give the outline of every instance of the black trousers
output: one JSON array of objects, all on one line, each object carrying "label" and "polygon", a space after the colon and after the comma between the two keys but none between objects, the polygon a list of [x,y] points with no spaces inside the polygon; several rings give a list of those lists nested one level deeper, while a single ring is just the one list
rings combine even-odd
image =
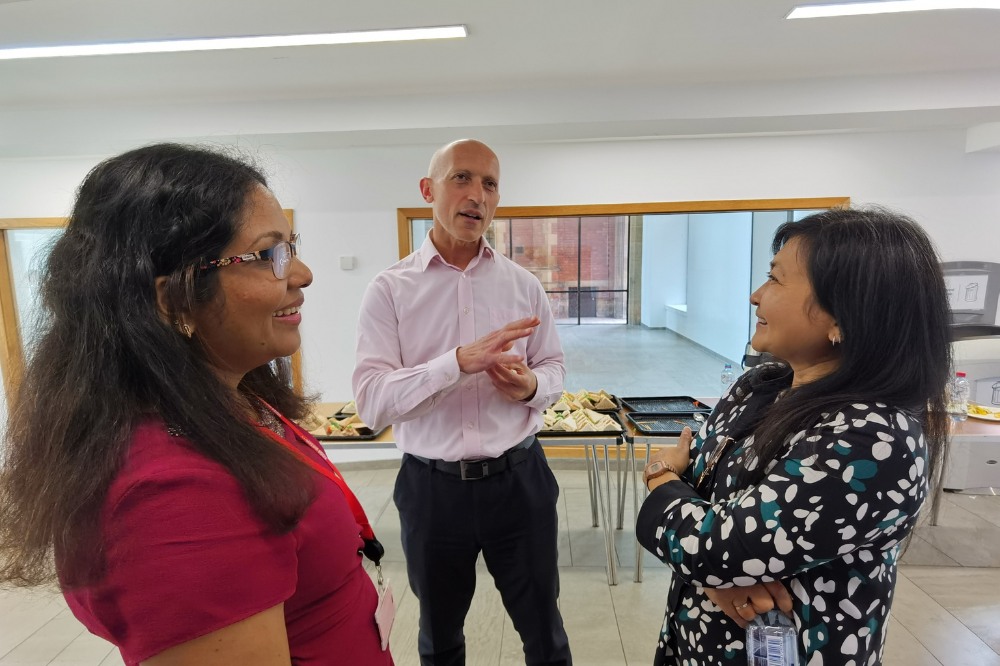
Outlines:
[{"label": "black trousers", "polygon": [[535,442],[527,459],[506,472],[471,482],[435,469],[409,455],[404,455],[393,496],[400,515],[402,545],[406,557],[409,584],[420,604],[418,647],[422,666],[465,665],[464,623],[476,586],[476,563],[480,551],[523,644],[526,665],[572,665],[572,661],[563,622],[557,606],[559,587],[557,563],[557,511],[558,485],[546,461],[541,446]]}]

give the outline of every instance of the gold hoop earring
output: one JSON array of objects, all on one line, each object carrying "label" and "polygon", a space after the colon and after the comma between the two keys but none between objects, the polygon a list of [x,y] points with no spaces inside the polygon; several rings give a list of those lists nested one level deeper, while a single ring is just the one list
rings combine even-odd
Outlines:
[{"label": "gold hoop earring", "polygon": [[193,336],[193,332],[190,326],[186,323],[182,323],[178,320],[174,320],[174,326],[177,327],[182,334],[189,339]]}]

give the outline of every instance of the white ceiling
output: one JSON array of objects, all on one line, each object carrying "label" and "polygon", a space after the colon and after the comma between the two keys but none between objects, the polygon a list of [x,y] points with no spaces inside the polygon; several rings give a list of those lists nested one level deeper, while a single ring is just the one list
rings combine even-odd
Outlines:
[{"label": "white ceiling", "polygon": [[436,142],[462,133],[509,141],[581,140],[904,129],[945,126],[975,128],[987,149],[1000,113],[1000,11],[954,11],[790,21],[784,20],[793,0],[510,0],[490,3],[437,0],[41,0],[0,0],[0,47],[310,32],[466,24],[470,38],[446,41],[35,60],[0,61],[0,157],[100,153],[155,139],[239,139],[290,147]]}]

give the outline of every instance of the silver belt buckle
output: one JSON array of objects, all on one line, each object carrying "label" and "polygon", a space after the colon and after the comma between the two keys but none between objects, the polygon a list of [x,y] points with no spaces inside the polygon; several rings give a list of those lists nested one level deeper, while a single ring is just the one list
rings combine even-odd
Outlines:
[{"label": "silver belt buckle", "polygon": [[[480,480],[488,476],[489,476],[489,463],[486,461],[474,461],[470,462],[466,461],[459,461],[460,467],[460,476],[462,480]],[[475,469],[476,464],[481,465],[481,474],[478,476],[468,476],[468,470]]]}]

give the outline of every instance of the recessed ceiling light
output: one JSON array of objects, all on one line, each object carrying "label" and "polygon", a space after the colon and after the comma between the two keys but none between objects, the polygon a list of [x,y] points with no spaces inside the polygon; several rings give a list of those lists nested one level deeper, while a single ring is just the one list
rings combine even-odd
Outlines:
[{"label": "recessed ceiling light", "polygon": [[794,8],[785,18],[789,19],[845,16],[922,11],[954,9],[1000,9],[1000,0],[887,0],[874,2],[853,2],[830,4],[808,5],[801,5]]},{"label": "recessed ceiling light", "polygon": [[81,56],[110,55],[261,48],[331,45],[361,43],[463,38],[468,34],[464,25],[424,28],[412,28],[316,34],[236,37],[135,42],[51,46],[0,49],[0,60]]}]

